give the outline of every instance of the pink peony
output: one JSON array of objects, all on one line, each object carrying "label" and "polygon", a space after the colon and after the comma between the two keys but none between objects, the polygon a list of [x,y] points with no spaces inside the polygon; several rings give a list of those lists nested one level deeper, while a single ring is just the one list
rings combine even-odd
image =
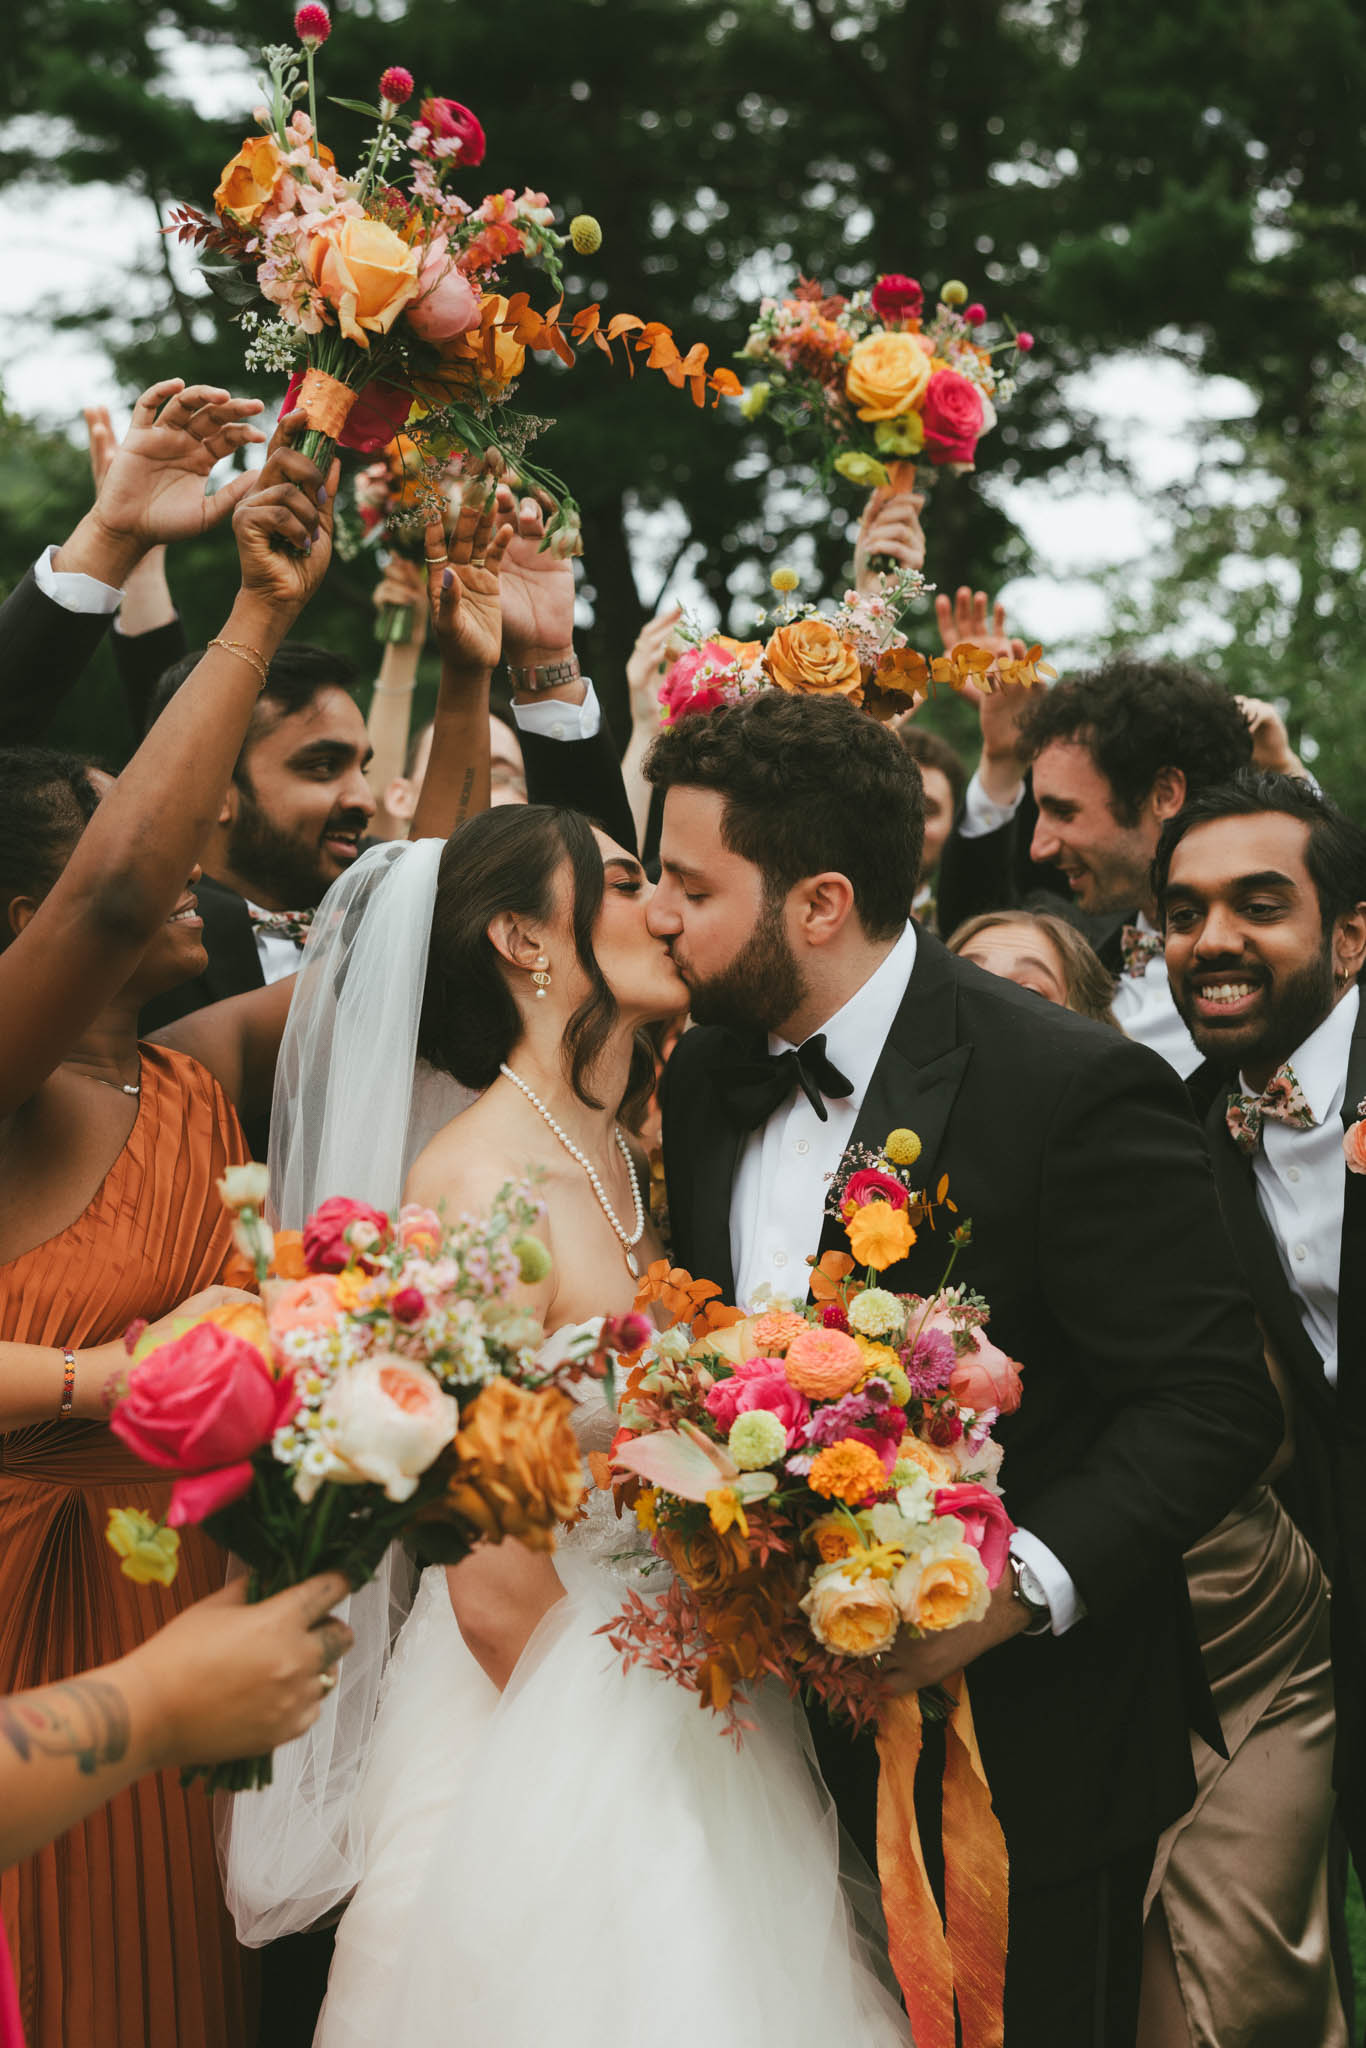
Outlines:
[{"label": "pink peony", "polygon": [[895,1177],[869,1167],[854,1173],[846,1184],[841,1200],[858,1207],[871,1200],[881,1198],[897,1209],[907,1208],[910,1196],[903,1183]]},{"label": "pink peony", "polygon": [[486,148],[486,138],[480,122],[466,106],[447,98],[433,97],[422,101],[418,117],[438,140],[459,139],[458,162],[470,168],[483,162]]},{"label": "pink peony", "polygon": [[439,345],[479,325],[481,304],[480,296],[449,254],[446,236],[440,236],[430,245],[419,270],[419,292],[406,310],[408,325],[423,340]]},{"label": "pink peony", "polygon": [[993,1408],[1004,1414],[1014,1413],[1020,1405],[1022,1393],[1019,1367],[977,1328],[971,1334],[975,1350],[958,1358],[949,1384],[955,1399],[963,1406],[978,1411]]},{"label": "pink peony", "polygon": [[[717,642],[709,640],[701,645],[687,650],[670,665],[659,693],[659,702],[671,718],[703,708],[711,709],[722,701],[719,691],[709,686],[713,679],[699,685],[694,681],[705,666],[729,671],[734,662],[733,651]],[[712,698],[715,702],[702,705],[697,702],[698,697]]]},{"label": "pink peony", "polygon": [[[377,380],[361,387],[339,437],[339,445],[364,455],[372,455],[387,447],[405,425],[414,401],[410,392]],[[281,408],[281,418],[293,410],[303,378],[297,372],[291,377]]]},{"label": "pink peony", "polygon": [[403,66],[389,66],[382,75],[379,84],[379,92],[381,100],[395,106],[404,104],[412,96],[415,86],[412,74]]},{"label": "pink peony", "polygon": [[301,43],[316,50],[325,43],[331,32],[331,21],[327,8],[316,0],[307,0],[295,12],[294,21],[295,33]]},{"label": "pink peony", "polygon": [[776,1415],[786,1430],[789,1450],[803,1442],[810,1411],[808,1402],[788,1381],[782,1359],[759,1358],[746,1361],[729,1377],[719,1382],[706,1396],[707,1410],[727,1436],[737,1416],[756,1409],[765,1409]]},{"label": "pink peony", "polygon": [[918,317],[923,309],[923,288],[916,280],[903,274],[891,273],[878,279],[870,295],[873,309],[882,320],[889,321]]},{"label": "pink peony", "polygon": [[958,372],[945,369],[933,373],[925,390],[922,412],[925,451],[936,466],[951,464],[973,467],[977,441],[983,430],[985,418],[981,395],[976,386]]},{"label": "pink peony", "polygon": [[1002,1576],[1009,1554],[1009,1539],[1015,1527],[1000,1497],[981,1485],[968,1483],[937,1488],[934,1501],[935,1516],[956,1515],[964,1524],[966,1542],[978,1551],[990,1586],[994,1589]]},{"label": "pink peony", "polygon": [[359,1264],[373,1271],[363,1254],[387,1242],[390,1231],[390,1220],[384,1212],[343,1197],[333,1197],[322,1203],[305,1224],[303,1235],[304,1256],[311,1273],[342,1271],[360,1253]]},{"label": "pink peony", "polygon": [[110,1428],[134,1454],[160,1469],[205,1477],[199,1487],[180,1480],[173,1490],[168,1519],[173,1526],[201,1518],[246,1491],[252,1480],[250,1458],[292,1415],[299,1404],[292,1377],[277,1381],[259,1349],[212,1323],[202,1323],[149,1353],[129,1374],[126,1389],[111,1413]]}]

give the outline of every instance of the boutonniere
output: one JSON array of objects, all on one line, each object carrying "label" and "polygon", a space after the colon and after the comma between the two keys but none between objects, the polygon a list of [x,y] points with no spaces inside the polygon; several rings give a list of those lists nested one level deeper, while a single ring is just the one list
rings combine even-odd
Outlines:
[{"label": "boutonniere", "polygon": [[1348,1170],[1360,1174],[1366,1174],[1366,1098],[1357,1104],[1356,1119],[1344,1131],[1343,1148]]}]

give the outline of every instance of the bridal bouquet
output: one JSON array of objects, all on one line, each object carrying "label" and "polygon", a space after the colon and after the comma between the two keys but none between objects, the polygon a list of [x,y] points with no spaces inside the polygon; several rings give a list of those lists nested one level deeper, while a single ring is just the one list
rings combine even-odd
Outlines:
[{"label": "bridal bouquet", "polygon": [[466,198],[452,185],[484,160],[485,134],[475,114],[453,99],[429,95],[409,118],[416,83],[404,66],[391,64],[379,78],[377,103],[335,102],[375,122],[361,161],[345,172],[320,136],[314,62],[333,26],[321,0],[305,0],[293,17],[298,46],[266,46],[258,127],[221,172],[212,218],[192,206],[174,209],[170,231],[202,250],[207,283],[234,308],[249,336],[248,367],[295,372],[286,403],[304,412],[309,430],[301,445],[325,471],[336,443],[376,453],[415,416],[438,464],[457,446],[497,474],[508,468],[557,501],[548,536],[572,552],[579,521],[562,483],[527,462],[525,448],[546,422],[511,414],[504,406],[532,351],[551,351],[568,365],[587,341],[611,357],[615,343],[633,349],[696,399],[739,393],[739,380],[728,370],[708,371],[705,345],[682,353],[665,325],[587,305],[565,325],[559,319],[562,297],[545,314],[535,311],[526,292],[502,290],[504,268],[515,257],[539,266],[561,293],[560,257],[567,244],[589,256],[601,245],[601,231],[590,215],[577,216],[561,236],[546,195],[526,189]]},{"label": "bridal bouquet", "polygon": [[[1012,397],[1019,357],[1033,348],[1033,337],[1005,321],[1006,336],[987,342],[987,311],[958,279],[947,282],[927,319],[922,284],[903,274],[880,276],[870,291],[828,296],[819,283],[803,278],[790,297],[763,300],[741,355],[763,368],[763,381],[749,385],[741,406],[748,419],[767,414],[783,432],[812,446],[823,482],[836,475],[864,489],[894,482],[911,489],[916,459],[963,474],[975,468],[978,443],[996,424],[998,408]],[[899,476],[888,464],[904,465]]]},{"label": "bridal bouquet", "polygon": [[1019,660],[960,642],[947,654],[927,659],[909,645],[897,622],[907,603],[930,588],[917,571],[900,570],[883,578],[881,591],[865,595],[849,589],[832,614],[790,598],[799,583],[795,570],[780,568],[772,572],[772,585],[789,600],[773,611],[759,613],[756,623],[768,629],[768,639],[742,643],[720,635],[707,638],[685,625],[681,630],[694,643],[670,665],[659,692],[664,722],[733,705],[760,690],[776,687],[798,695],[840,695],[884,721],[901,714],[945,683],[957,691],[972,683],[987,691],[1002,685],[1033,687],[1057,672],[1040,660],[1042,649],[1036,644]]},{"label": "bridal bouquet", "polygon": [[985,1337],[988,1304],[950,1280],[971,1226],[953,1227],[944,1281],[931,1297],[893,1295],[878,1280],[952,1204],[943,1181],[933,1194],[912,1187],[906,1166],[919,1152],[913,1133],[897,1132],[882,1153],[852,1162],[833,1197],[853,1253],[826,1254],[813,1268],[811,1305],[775,1305],[749,1317],[719,1304],[715,1286],[660,1264],[650,1268],[639,1305],[659,1300],[675,1320],[631,1361],[611,1463],[619,1491],[673,1572],[658,1598],[632,1594],[609,1637],[629,1665],[640,1659],[694,1691],[738,1728],[744,1685],[770,1674],[861,1724],[878,1711],[877,1660],[904,1630],[922,1636],[980,1618],[1005,1565],[1012,1524],[1001,1499],[995,1418],[1019,1405],[1019,1370]]},{"label": "bridal bouquet", "polygon": [[[457,1562],[480,1540],[516,1536],[536,1549],[553,1547],[555,1525],[575,1518],[583,1491],[582,1460],[567,1418],[571,1403],[555,1381],[593,1367],[593,1334],[551,1373],[538,1364],[539,1322],[509,1298],[519,1280],[544,1277],[549,1255],[533,1231],[540,1212],[523,1188],[502,1188],[488,1216],[447,1224],[431,1211],[408,1205],[396,1217],[340,1197],[323,1203],[300,1233],[272,1234],[260,1215],[265,1169],[232,1168],[219,1187],[236,1217],[234,1236],[261,1283],[261,1300],[212,1308],[165,1341],[137,1341],[109,1414],[112,1431],[148,1465],[176,1475],[164,1527],[135,1510],[112,1510],[108,1538],[131,1578],[169,1583],[175,1573],[179,1526],[199,1523],[249,1566],[249,1598],[263,1598],[322,1569],[339,1569],[357,1586],[373,1574],[392,1539],[405,1534],[424,1561]],[[219,1767],[210,1777],[212,1787],[237,1790],[270,1782],[269,1757]]]}]

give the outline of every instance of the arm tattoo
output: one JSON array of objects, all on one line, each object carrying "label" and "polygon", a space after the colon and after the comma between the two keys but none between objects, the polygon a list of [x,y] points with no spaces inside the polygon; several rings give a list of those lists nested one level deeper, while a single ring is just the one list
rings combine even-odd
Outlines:
[{"label": "arm tattoo", "polygon": [[457,822],[464,822],[468,815],[470,799],[476,770],[472,767],[466,771],[461,792],[457,813]]},{"label": "arm tattoo", "polygon": [[73,1757],[82,1775],[93,1775],[100,1766],[120,1762],[127,1752],[131,1723],[126,1702],[117,1687],[106,1680],[86,1677],[0,1700],[0,1730],[23,1762],[36,1756]]}]

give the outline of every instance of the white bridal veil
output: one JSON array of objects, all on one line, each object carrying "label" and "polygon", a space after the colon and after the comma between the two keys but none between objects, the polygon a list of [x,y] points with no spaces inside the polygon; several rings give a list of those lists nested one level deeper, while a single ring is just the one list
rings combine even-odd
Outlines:
[{"label": "white bridal veil", "polygon": [[[429,1138],[475,1099],[472,1093],[418,1059],[416,1050],[442,839],[374,845],[329,891],[318,910],[303,953],[277,1068],[269,1145],[271,1219],[278,1228],[297,1228],[329,1196],[342,1194],[392,1212],[398,1208],[408,1168]],[[411,1603],[412,1581],[406,1554],[396,1543],[374,1579],[338,1608],[357,1635],[312,1731],[275,1752],[272,1786],[218,1800],[219,1853],[226,1895],[241,1941],[255,1947],[336,1916],[360,1877],[363,1849],[353,1805],[390,1649]]]}]

